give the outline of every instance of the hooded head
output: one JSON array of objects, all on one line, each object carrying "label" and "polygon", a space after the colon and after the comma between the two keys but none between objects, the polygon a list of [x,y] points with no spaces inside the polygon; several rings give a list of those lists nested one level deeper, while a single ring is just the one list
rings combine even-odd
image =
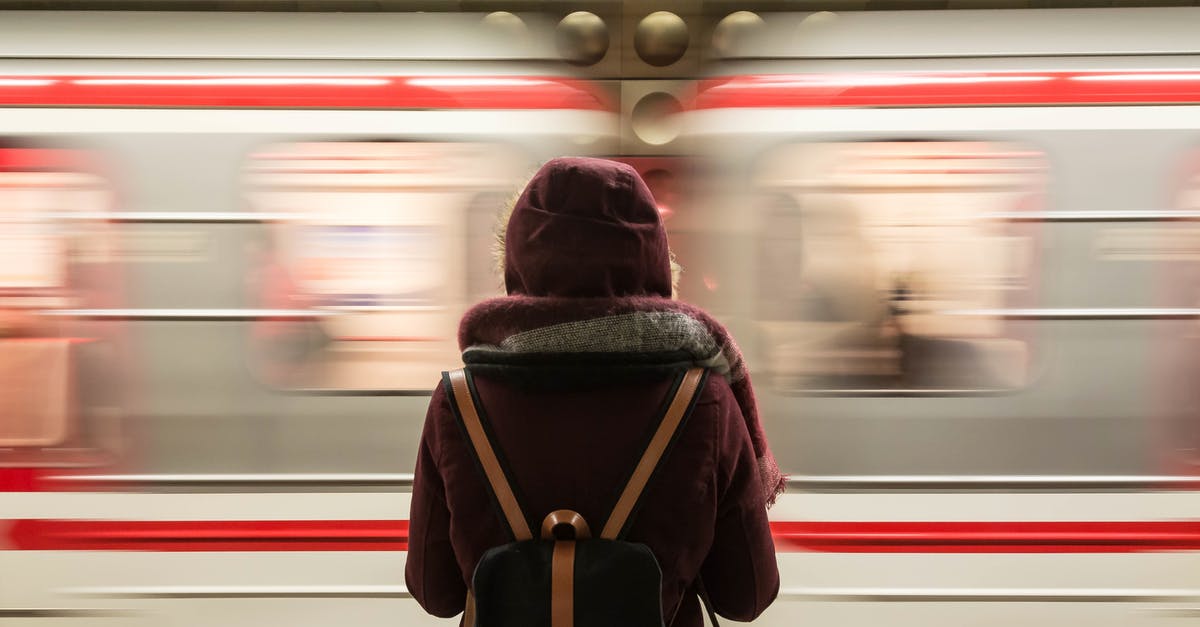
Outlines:
[{"label": "hooded head", "polygon": [[633,167],[613,161],[587,158],[559,158],[548,162],[536,173],[514,203],[503,237],[503,266],[505,286],[509,294],[564,297],[672,296],[672,262],[665,231],[652,194]]}]

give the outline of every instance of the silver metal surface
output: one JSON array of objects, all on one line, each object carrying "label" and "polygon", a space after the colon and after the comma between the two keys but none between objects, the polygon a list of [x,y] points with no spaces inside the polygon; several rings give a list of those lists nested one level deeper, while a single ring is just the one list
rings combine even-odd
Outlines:
[{"label": "silver metal surface", "polygon": [[999,212],[982,215],[986,219],[1016,222],[1086,223],[1101,222],[1148,222],[1171,221],[1191,221],[1200,220],[1200,211],[1182,211],[1152,210],[1148,211],[1033,211]]},{"label": "silver metal surface", "polygon": [[130,617],[136,613],[122,610],[80,608],[0,608],[0,618],[28,619],[85,618]]},{"label": "silver metal surface", "polygon": [[838,11],[833,20],[821,20],[819,24],[803,24],[806,13],[778,14],[767,21],[767,32],[751,41],[737,55],[744,58],[797,59],[836,59],[943,58],[1118,56],[1169,54],[1191,54],[1200,51],[1200,45],[1190,28],[1200,12],[1196,7],[1123,9],[1117,19],[1109,9],[1001,10],[973,10],[968,20],[958,11],[912,11],[916,16],[903,22],[903,37],[880,36],[897,28],[896,12],[879,11]]},{"label": "silver metal surface", "polygon": [[337,315],[337,312],[322,310],[253,309],[170,309],[133,308],[129,309],[71,309],[43,311],[41,315],[96,320],[153,321],[250,321],[265,319],[302,320]]},{"label": "silver metal surface", "polygon": [[206,224],[252,224],[299,219],[299,214],[258,212],[180,211],[165,212],[77,212],[56,214],[50,215],[51,219],[69,221],[75,220],[86,221],[102,221],[126,224]]},{"label": "silver metal surface", "polygon": [[[1039,475],[1021,476],[981,475],[977,476],[899,475],[793,475],[788,478],[789,489],[800,490],[936,489],[1004,490],[1037,489],[1060,489],[1077,491],[1122,489],[1129,490],[1153,488],[1176,489],[1196,486],[1200,479],[1178,476],[1057,476]],[[413,473],[250,473],[208,474],[174,473],[170,474],[100,474],[51,476],[53,481],[80,485],[122,483],[152,486],[244,486],[248,485],[279,486],[346,486],[361,485],[408,488],[413,484]]]},{"label": "silver metal surface", "polygon": [[945,315],[998,318],[1008,320],[1180,320],[1200,318],[1200,308],[1016,308],[1012,309],[978,309],[946,310],[937,313]]},{"label": "silver metal surface", "polygon": [[1016,475],[941,476],[935,475],[791,475],[787,481],[788,488],[802,490],[856,490],[901,489],[1031,490],[1045,490],[1049,489],[1073,491],[1100,490],[1140,490],[1150,488],[1165,489],[1195,487],[1200,481],[1195,477],[1136,475],[1088,476]]},{"label": "silver metal surface", "polygon": [[1200,618],[1200,606],[1195,607],[1179,607],[1153,608],[1151,611],[1156,614],[1167,617],[1176,618]]},{"label": "silver metal surface", "polygon": [[67,475],[53,476],[51,480],[67,483],[90,484],[127,483],[153,485],[204,485],[219,486],[256,484],[283,485],[375,485],[409,487],[413,481],[413,474],[409,473],[354,473],[244,474],[113,474]]},{"label": "silver metal surface", "polygon": [[511,40],[485,27],[477,15],[434,12],[374,13],[369,14],[333,13],[247,12],[243,13],[137,11],[7,11],[0,28],[0,57],[20,58],[143,59],[296,59],[497,61],[553,58],[549,37],[534,30],[524,41]]},{"label": "silver metal surface", "polygon": [[298,388],[281,391],[286,394],[318,396],[371,397],[394,396],[407,397],[413,397],[430,396],[432,392],[428,389],[377,388]]},{"label": "silver metal surface", "polygon": [[836,388],[826,389],[808,389],[798,388],[789,395],[798,396],[829,398],[885,398],[889,397],[912,398],[965,398],[991,396],[1000,396],[1017,393],[1021,389],[989,389],[985,388],[963,389],[877,388],[843,389]]},{"label": "silver metal surface", "polygon": [[182,598],[384,598],[407,599],[412,597],[404,585],[349,585],[345,586],[301,585],[259,586],[248,585],[208,586],[125,586],[68,588],[61,592],[77,596],[96,597],[177,599]]}]

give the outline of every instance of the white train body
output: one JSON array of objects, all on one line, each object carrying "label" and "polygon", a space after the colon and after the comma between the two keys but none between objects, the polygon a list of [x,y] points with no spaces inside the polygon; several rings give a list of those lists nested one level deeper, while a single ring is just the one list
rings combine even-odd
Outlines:
[{"label": "white train body", "polygon": [[[1195,398],[1200,240],[1200,47],[1191,32],[1200,12],[1191,9],[866,13],[837,16],[768,15],[761,38],[693,84],[678,136],[655,158],[626,148],[629,125],[607,98],[612,84],[563,76],[540,38],[520,49],[490,39],[472,15],[10,13],[0,25],[0,194],[9,191],[9,261],[0,265],[0,313],[57,324],[0,343],[39,366],[0,363],[12,419],[0,437],[0,616],[17,625],[433,625],[403,588],[409,485],[429,389],[456,360],[456,319],[469,303],[497,291],[490,251],[493,214],[539,162],[562,153],[626,157],[650,176],[665,170],[676,187],[655,188],[686,275],[681,295],[713,311],[737,333],[750,363],[775,453],[792,482],[772,514],[783,584],[778,602],[758,621],[765,625],[1168,626],[1194,620],[1200,600],[1200,398]],[[10,393],[19,388],[66,400],[61,407]]]}]

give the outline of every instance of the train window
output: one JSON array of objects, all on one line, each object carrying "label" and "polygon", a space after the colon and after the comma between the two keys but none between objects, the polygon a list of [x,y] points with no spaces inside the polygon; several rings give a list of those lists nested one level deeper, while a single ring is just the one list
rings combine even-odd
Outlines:
[{"label": "train window", "polygon": [[113,417],[119,403],[121,364],[112,361],[118,331],[111,326],[98,327],[79,320],[46,315],[55,310],[112,306],[112,298],[120,292],[112,273],[110,242],[102,217],[112,203],[112,191],[92,155],[73,150],[0,146],[0,448],[0,462],[52,464],[60,457],[68,457],[74,465],[99,452],[101,431],[97,416]]},{"label": "train window", "polygon": [[371,141],[277,143],[254,152],[247,165],[247,193],[254,210],[271,214],[259,292],[268,309],[312,311],[312,319],[265,320],[258,325],[255,346],[262,374],[272,383],[286,387],[334,389],[425,389],[437,372],[458,362],[455,333],[458,317],[471,299],[485,292],[479,270],[491,241],[492,220],[481,217],[484,212],[496,213],[533,165],[509,148],[486,144]]},{"label": "train window", "polygon": [[761,196],[759,216],[760,264],[757,316],[773,381],[783,389],[996,389],[1022,386],[1028,377],[1029,341],[988,311],[1030,303],[1033,244],[1027,228],[997,219],[997,214],[1025,208],[1044,191],[1046,167],[1041,153],[1013,145],[979,142],[902,142],[791,144],[769,154],[756,171],[756,190]]}]

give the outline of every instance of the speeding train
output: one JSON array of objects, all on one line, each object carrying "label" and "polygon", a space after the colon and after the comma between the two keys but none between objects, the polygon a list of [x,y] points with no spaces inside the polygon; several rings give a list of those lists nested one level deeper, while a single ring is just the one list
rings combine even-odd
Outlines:
[{"label": "speeding train", "polygon": [[[677,106],[631,106],[609,81],[560,60],[538,15],[517,40],[480,15],[9,12],[0,26],[0,531],[0,616],[19,624],[188,625],[432,625],[402,585],[411,474],[430,388],[457,362],[456,320],[470,303],[501,292],[491,251],[497,213],[539,163],[560,153],[605,156],[633,163],[650,183],[684,272],[679,296],[713,311],[743,343],[775,455],[789,478],[788,491],[770,511],[783,580],[778,602],[757,621],[766,625],[1170,625],[1195,620],[1200,596],[1200,350],[1200,46],[1191,34],[1200,10],[1162,9],[699,15],[691,36],[722,35],[698,79],[677,88]],[[630,136],[658,148],[631,150]]]}]

